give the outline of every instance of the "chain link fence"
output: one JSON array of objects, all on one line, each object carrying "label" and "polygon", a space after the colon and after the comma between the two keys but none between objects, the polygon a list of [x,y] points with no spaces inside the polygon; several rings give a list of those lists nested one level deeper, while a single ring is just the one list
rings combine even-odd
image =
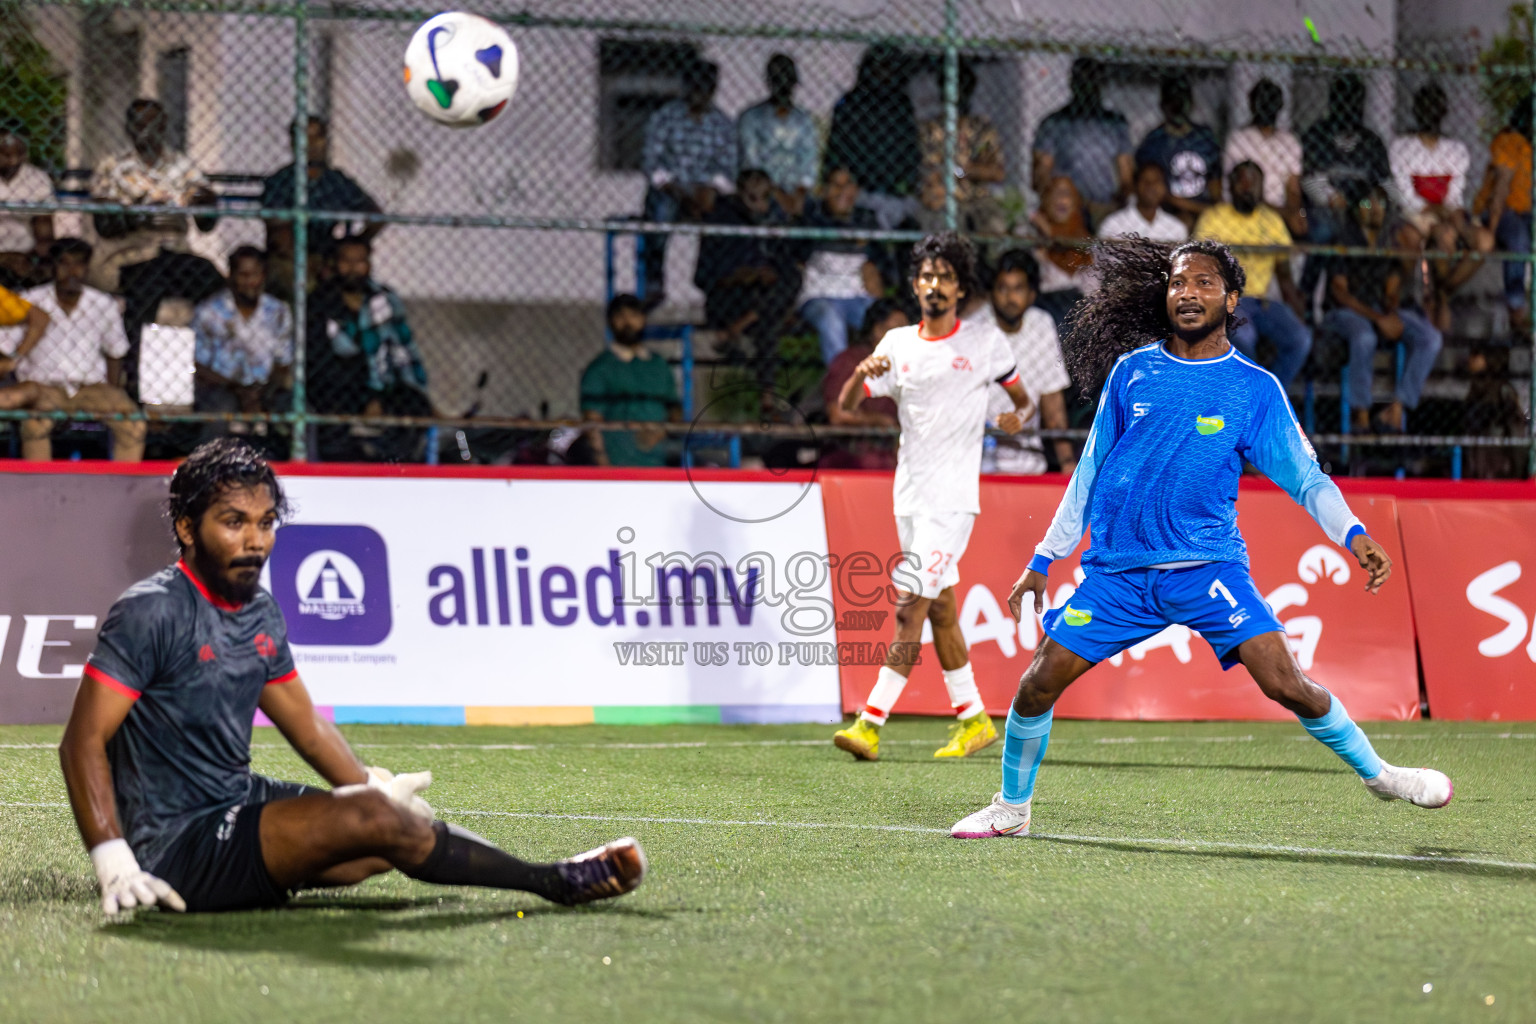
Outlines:
[{"label": "chain link fence", "polygon": [[479,6],[514,36],[522,68],[517,95],[499,119],[473,130],[446,129],[415,111],[401,86],[402,54],[427,11],[376,1],[344,5],[0,1],[0,320],[0,457],[177,457],[210,435],[241,432],[286,457],[315,460],[891,466],[896,438],[889,408],[837,409],[838,387],[882,330],[915,317],[903,254],[922,233],[952,227],[970,233],[982,255],[982,282],[1027,285],[1034,309],[977,294],[969,314],[1000,319],[1043,411],[1036,441],[1001,440],[986,467],[1026,472],[1069,465],[1093,413],[1092,382],[1068,381],[1046,338],[1097,285],[1088,242],[1136,234],[1171,241],[1198,235],[1240,245],[1249,283],[1237,345],[1280,376],[1323,460],[1335,473],[1526,477],[1536,466],[1531,434],[1531,9],[1480,35],[1434,30],[1400,3],[1394,19],[1356,2],[1293,24],[1288,12],[1211,9],[1196,27],[1150,0],[1082,10],[1045,0],[582,1]]}]

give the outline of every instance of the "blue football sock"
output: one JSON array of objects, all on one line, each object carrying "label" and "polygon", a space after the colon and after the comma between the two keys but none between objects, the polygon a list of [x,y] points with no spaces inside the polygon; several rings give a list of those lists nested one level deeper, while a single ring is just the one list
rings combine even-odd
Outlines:
[{"label": "blue football sock", "polygon": [[1032,797],[1036,776],[1047,748],[1053,715],[1053,710],[1036,717],[1023,717],[1010,708],[1005,730],[1003,757],[1003,776],[1002,789],[1003,799],[1010,803],[1022,803]]},{"label": "blue football sock", "polygon": [[1329,711],[1320,718],[1305,718],[1298,715],[1298,720],[1308,733],[1331,749],[1364,779],[1375,778],[1384,769],[1382,761],[1361,729],[1349,716],[1343,704],[1330,694],[1331,700]]}]

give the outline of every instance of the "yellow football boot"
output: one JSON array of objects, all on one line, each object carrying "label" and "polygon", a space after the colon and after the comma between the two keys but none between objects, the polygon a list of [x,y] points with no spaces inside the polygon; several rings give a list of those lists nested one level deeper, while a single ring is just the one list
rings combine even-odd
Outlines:
[{"label": "yellow football boot", "polygon": [[880,727],[872,724],[860,715],[848,728],[835,732],[833,741],[836,746],[861,760],[876,761],[878,757]]},{"label": "yellow football boot", "polygon": [[945,746],[936,751],[934,756],[939,758],[954,757],[966,757],[989,746],[997,740],[998,734],[989,716],[983,711],[969,718],[956,721],[950,728],[949,739]]}]

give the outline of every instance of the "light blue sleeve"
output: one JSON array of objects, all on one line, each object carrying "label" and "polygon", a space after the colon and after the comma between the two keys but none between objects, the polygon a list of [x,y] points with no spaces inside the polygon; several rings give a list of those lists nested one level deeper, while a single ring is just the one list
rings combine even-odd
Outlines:
[{"label": "light blue sleeve", "polygon": [[1125,360],[1123,356],[1114,366],[1101,394],[1099,406],[1082,455],[1045,537],[1036,548],[1030,567],[1044,573],[1050,561],[1069,555],[1081,540],[1087,526],[1089,505],[1098,472],[1122,434],[1124,427],[1120,413],[1120,382],[1127,375],[1121,372]]},{"label": "light blue sleeve", "polygon": [[1307,511],[1334,543],[1344,546],[1353,527],[1365,528],[1352,512],[1339,489],[1318,465],[1315,453],[1300,426],[1278,380],[1265,373],[1266,380],[1255,397],[1259,406],[1240,454],[1279,486]]}]

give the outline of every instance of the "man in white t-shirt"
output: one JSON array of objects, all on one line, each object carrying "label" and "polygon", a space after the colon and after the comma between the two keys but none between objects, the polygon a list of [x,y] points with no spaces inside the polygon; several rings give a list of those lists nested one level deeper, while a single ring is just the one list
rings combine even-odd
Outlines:
[{"label": "man in white t-shirt", "polygon": [[[1047,312],[1033,305],[1039,286],[1039,264],[1027,249],[1012,249],[999,256],[991,291],[991,301],[972,319],[996,326],[1010,346],[1023,388],[1035,407],[1022,435],[999,438],[991,459],[983,455],[982,471],[1018,475],[1040,475],[1049,467],[1042,443],[1036,432],[1039,427],[1056,430],[1068,428],[1065,393],[1071,382],[1064,364],[1055,322]],[[1010,394],[995,383],[988,390],[988,420],[992,423],[1015,409]],[[1053,442],[1062,473],[1071,474],[1077,460],[1071,440],[1059,439]]]},{"label": "man in white t-shirt", "polygon": [[1471,155],[1463,142],[1441,135],[1441,125],[1448,111],[1446,92],[1438,83],[1431,82],[1415,92],[1412,103],[1416,133],[1395,138],[1388,147],[1388,157],[1398,201],[1403,211],[1425,235],[1430,234],[1438,222],[1461,226],[1465,221],[1465,190]]},{"label": "man in white t-shirt", "polygon": [[1135,235],[1155,241],[1177,244],[1187,240],[1188,230],[1180,219],[1161,207],[1167,196],[1166,176],[1160,164],[1145,161],[1136,168],[1133,180],[1134,189],[1132,197],[1125,207],[1105,217],[1099,226],[1098,237],[1106,239],[1124,238]]},{"label": "man in white t-shirt", "polygon": [[862,760],[878,759],[879,732],[904,688],[920,651],[924,621],[931,623],[934,647],[957,720],[937,757],[964,757],[994,742],[998,736],[980,697],[960,627],[954,589],[959,580],[958,566],[979,510],[979,471],[989,385],[996,382],[1006,389],[1014,408],[998,418],[1001,429],[1018,433],[1031,406],[1007,343],[997,328],[959,320],[962,297],[974,292],[974,248],[960,235],[948,232],[928,236],[913,248],[911,285],[924,314],[918,325],[890,330],[844,384],[838,403],[850,412],[867,396],[895,398],[901,430],[893,505],[904,562],[892,574],[896,595],[896,636],[870,696],[855,723],[833,735],[835,745]]},{"label": "man in white t-shirt", "polygon": [[[3,284],[11,287],[29,284],[41,279],[38,273],[38,264],[53,240],[54,224],[52,214],[0,214],[0,266],[11,278]],[[44,171],[28,162],[28,141],[25,128],[15,122],[0,124],[0,202],[47,203],[55,198],[52,181]]]},{"label": "man in white t-shirt", "polygon": [[1224,174],[1229,178],[1237,166],[1245,162],[1254,162],[1263,173],[1264,185],[1263,202],[1282,214],[1291,233],[1299,237],[1306,234],[1306,223],[1301,201],[1302,145],[1296,134],[1276,127],[1284,102],[1284,90],[1269,78],[1262,78],[1254,85],[1248,96],[1252,123],[1231,133],[1227,140],[1223,155]]}]

